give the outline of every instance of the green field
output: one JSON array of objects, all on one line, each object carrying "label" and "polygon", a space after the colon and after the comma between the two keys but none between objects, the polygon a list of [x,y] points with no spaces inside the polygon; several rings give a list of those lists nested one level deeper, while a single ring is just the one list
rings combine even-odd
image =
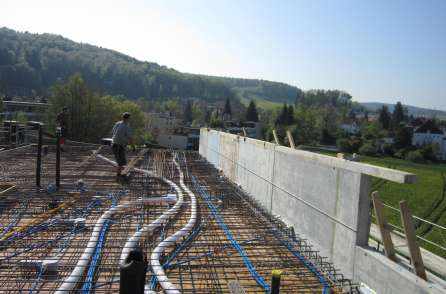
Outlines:
[{"label": "green field", "polygon": [[[446,174],[446,164],[418,164],[399,159],[387,157],[375,157],[361,156],[361,162],[387,167],[409,172],[417,175],[417,183],[413,184],[399,184],[374,178],[372,185],[372,191],[379,191],[379,194],[384,203],[398,209],[400,200],[407,200],[409,206],[413,214],[417,216],[442,226],[446,228],[446,197],[444,189],[446,185],[444,177]],[[417,229],[417,234],[446,248],[446,231],[433,227],[425,223],[415,222]],[[401,227],[400,214],[388,208],[384,211],[390,223]],[[421,241],[421,245],[426,248],[441,256],[446,257],[446,251],[438,248],[426,242]],[[322,152],[328,155],[334,155],[334,153]]]},{"label": "green field", "polygon": [[[262,108],[266,110],[271,110],[282,107],[283,103],[274,102],[260,98],[253,98],[253,99],[255,102],[257,107]],[[248,106],[250,102],[250,99],[243,97],[239,99],[243,105]]]}]

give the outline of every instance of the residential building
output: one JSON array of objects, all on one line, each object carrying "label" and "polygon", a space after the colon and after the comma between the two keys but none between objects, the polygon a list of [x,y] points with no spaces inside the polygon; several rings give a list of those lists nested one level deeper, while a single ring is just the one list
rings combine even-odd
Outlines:
[{"label": "residential building", "polygon": [[357,121],[354,121],[350,122],[345,122],[338,127],[348,134],[353,135],[355,135],[359,133],[360,131],[360,126],[355,122]]},{"label": "residential building", "polygon": [[429,144],[433,144],[437,145],[436,154],[437,158],[442,160],[446,160],[446,135],[441,129],[436,126],[432,120],[427,120],[424,124],[414,130],[412,141],[412,145],[419,147]]}]

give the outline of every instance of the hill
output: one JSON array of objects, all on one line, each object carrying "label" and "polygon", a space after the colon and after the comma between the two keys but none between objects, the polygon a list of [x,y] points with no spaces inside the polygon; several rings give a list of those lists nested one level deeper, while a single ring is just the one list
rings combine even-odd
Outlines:
[{"label": "hill", "polygon": [[267,101],[292,103],[300,89],[286,84],[260,80],[217,77],[184,73],[152,62],[141,61],[115,51],[96,46],[75,42],[58,35],[23,33],[6,28],[0,28],[0,92],[11,95],[23,95],[46,94],[55,83],[65,81],[72,75],[80,72],[89,86],[107,94],[120,95],[135,99],[141,97],[152,99],[168,97],[197,97],[210,102],[221,101],[226,98],[251,100],[256,98]]},{"label": "hill", "polygon": [[[435,117],[439,118],[446,119],[446,111],[430,109],[407,105],[404,105],[405,109],[406,107],[409,115],[418,116],[431,117]],[[362,105],[367,109],[370,111],[376,111],[381,108],[385,105],[389,108],[389,111],[393,111],[395,104],[382,103],[378,102],[367,102],[363,103],[359,103]]]}]

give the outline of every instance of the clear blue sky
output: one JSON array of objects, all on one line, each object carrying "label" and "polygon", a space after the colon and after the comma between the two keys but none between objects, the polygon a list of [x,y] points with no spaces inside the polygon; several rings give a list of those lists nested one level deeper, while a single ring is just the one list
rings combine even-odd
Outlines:
[{"label": "clear blue sky", "polygon": [[446,1],[334,1],[262,0],[206,1],[202,0],[166,1],[135,0],[131,1],[101,0],[56,1],[46,0],[33,1],[17,0],[2,0],[0,6],[0,25],[21,31],[57,33],[77,41],[85,42],[117,50],[143,60],[152,61],[186,72],[249,78],[259,78],[284,82],[306,89],[315,88],[337,88],[350,92],[356,101],[370,101],[393,102],[400,99],[403,103],[446,110]]}]

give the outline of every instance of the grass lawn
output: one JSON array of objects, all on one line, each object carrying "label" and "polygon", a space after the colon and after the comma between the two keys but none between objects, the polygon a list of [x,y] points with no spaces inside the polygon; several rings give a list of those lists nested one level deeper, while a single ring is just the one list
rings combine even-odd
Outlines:
[{"label": "grass lawn", "polygon": [[[418,164],[399,159],[388,157],[377,157],[361,156],[361,162],[406,171],[417,175],[417,183],[413,184],[399,184],[374,178],[372,186],[372,191],[379,191],[380,198],[387,204],[398,209],[400,200],[407,200],[409,207],[414,215],[446,227],[446,201],[443,189],[445,185],[443,176],[446,175],[446,164],[430,163],[432,164]],[[446,248],[446,231],[441,230],[424,223],[416,222],[417,234]],[[386,215],[390,223],[401,227],[400,214],[390,209],[386,209]],[[420,245],[446,258],[446,251],[438,248],[425,242],[421,241]],[[327,155],[335,155],[335,152],[322,152]]]}]

